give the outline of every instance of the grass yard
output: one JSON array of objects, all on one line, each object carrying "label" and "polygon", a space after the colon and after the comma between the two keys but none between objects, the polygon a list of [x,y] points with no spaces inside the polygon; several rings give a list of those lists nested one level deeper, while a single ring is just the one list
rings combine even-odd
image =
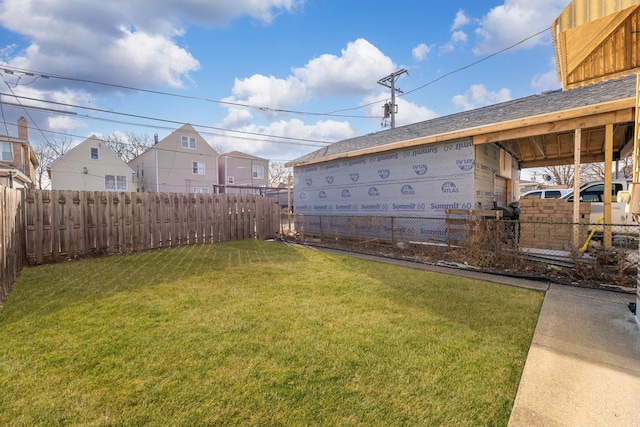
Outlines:
[{"label": "grass yard", "polygon": [[429,426],[506,425],[514,399],[543,297],[542,293],[325,253],[263,240],[204,245],[25,268],[0,312],[0,425],[14,426],[93,425],[226,425],[287,426],[291,425],[372,426],[422,425]]}]

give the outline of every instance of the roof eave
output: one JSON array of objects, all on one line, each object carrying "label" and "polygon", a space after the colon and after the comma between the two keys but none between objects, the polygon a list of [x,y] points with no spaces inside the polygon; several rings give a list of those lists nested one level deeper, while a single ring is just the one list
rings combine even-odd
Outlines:
[{"label": "roof eave", "polygon": [[440,142],[472,137],[507,130],[572,119],[631,108],[635,107],[635,97],[628,97],[616,100],[548,113],[500,122],[492,123],[444,133],[395,142],[383,145],[340,153],[297,162],[295,160],[285,164],[286,167],[301,167],[341,159],[354,157],[381,152]]}]

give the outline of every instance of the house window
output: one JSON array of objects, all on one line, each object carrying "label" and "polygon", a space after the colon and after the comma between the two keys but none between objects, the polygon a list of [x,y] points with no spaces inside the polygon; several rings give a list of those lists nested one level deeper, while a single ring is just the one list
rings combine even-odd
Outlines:
[{"label": "house window", "polygon": [[12,144],[10,143],[2,143],[2,156],[1,160],[9,162],[13,161]]},{"label": "house window", "polygon": [[128,186],[127,179],[126,175],[105,175],[105,190],[109,190],[116,191],[118,190],[123,191],[127,191]]},{"label": "house window", "polygon": [[264,167],[261,165],[253,165],[252,168],[253,178],[256,179],[264,179]]},{"label": "house window", "polygon": [[197,193],[208,194],[209,192],[209,188],[205,187],[194,187],[193,189],[193,193]]},{"label": "house window", "polygon": [[95,160],[99,160],[99,148],[97,147],[90,147],[90,159]]},{"label": "house window", "polygon": [[182,137],[181,135],[181,144],[182,148],[195,149],[196,149],[196,141],[195,137],[187,136],[183,135]]},{"label": "house window", "polygon": [[206,163],[202,162],[193,161],[192,164],[192,173],[198,175],[205,175],[205,164]]},{"label": "house window", "polygon": [[227,184],[232,185],[236,182],[235,181],[234,176],[228,176],[227,180]]}]

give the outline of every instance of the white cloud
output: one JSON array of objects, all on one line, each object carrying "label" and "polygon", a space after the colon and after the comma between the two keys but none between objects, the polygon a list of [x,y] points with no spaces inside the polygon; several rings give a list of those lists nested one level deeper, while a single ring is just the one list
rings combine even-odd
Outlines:
[{"label": "white cloud", "polygon": [[[240,128],[247,125],[251,123],[253,116],[250,110],[246,108],[238,107],[228,107],[228,113],[223,122],[222,125],[225,128]],[[228,98],[224,101],[232,101],[232,98]]]},{"label": "white cloud", "polygon": [[321,94],[343,95],[348,94],[356,95],[365,93],[375,87],[377,81],[395,70],[395,66],[392,60],[386,56],[377,48],[365,39],[357,39],[356,41],[348,43],[347,48],[343,49],[340,56],[325,54],[308,62],[303,68],[293,69],[294,76],[305,84],[312,97]]},{"label": "white cloud", "polygon": [[29,43],[19,51],[8,45],[0,54],[7,65],[27,69],[45,71],[52,74],[73,75],[78,77],[89,76],[93,79],[134,86],[147,86],[151,85],[181,87],[189,78],[189,73],[199,69],[199,63],[185,47],[179,45],[180,37],[184,34],[183,23],[196,23],[207,26],[225,25],[235,18],[247,15],[268,25],[279,13],[293,12],[305,0],[220,0],[216,1],[186,0],[178,2],[171,0],[120,0],[80,2],[76,1],[24,0],[5,0],[0,3],[0,25],[24,37]]},{"label": "white cloud", "polygon": [[87,128],[87,124],[81,121],[75,120],[68,116],[55,116],[47,118],[48,124],[50,129],[68,132],[69,131],[75,131],[81,129]]},{"label": "white cloud", "polygon": [[453,43],[449,42],[439,47],[439,53],[441,54],[445,54],[451,52],[455,50],[455,45],[454,47]]},{"label": "white cloud", "polygon": [[[298,119],[274,121],[267,126],[252,124],[237,128],[236,130],[264,135],[264,138],[257,136],[249,136],[245,138],[234,138],[230,135],[238,135],[228,131],[226,136],[218,136],[211,142],[216,146],[221,146],[227,151],[236,150],[272,159],[289,160],[319,148],[323,144],[311,142],[312,141],[332,142],[349,138],[354,136],[354,132],[347,121],[322,120],[312,124],[306,124]],[[277,136],[295,138],[297,140],[281,140],[281,142],[273,142],[278,140]]]},{"label": "white cloud", "polygon": [[468,39],[468,37],[466,33],[462,31],[456,31],[452,33],[451,39],[452,43],[456,44],[459,43],[466,43]]},{"label": "white cloud", "polygon": [[471,22],[471,20],[466,14],[463,10],[459,10],[457,13],[451,28],[452,33],[453,32],[463,27]]},{"label": "white cloud", "polygon": [[285,79],[279,79],[273,76],[267,76],[256,74],[248,78],[242,79],[236,79],[232,91],[235,97],[225,100],[231,102],[238,102],[249,105],[258,107],[283,108],[290,105],[295,105],[308,99],[310,95],[304,82],[292,76]]},{"label": "white cloud", "polygon": [[423,61],[433,49],[433,45],[429,46],[424,43],[419,44],[419,45],[412,49],[412,54],[413,58],[417,61]]},{"label": "white cloud", "polygon": [[199,69],[199,63],[190,53],[174,44],[171,40],[159,35],[153,35],[141,32],[134,32],[125,28],[121,28],[123,36],[105,50],[103,56],[103,62],[119,69],[127,71],[136,81],[143,77],[147,85],[157,86],[168,85],[174,87],[180,87],[184,84],[182,80],[190,72]]},{"label": "white cloud", "polygon": [[[410,124],[435,118],[437,114],[429,109],[407,101],[401,97],[396,97],[397,111],[395,118],[396,126],[400,126]],[[383,99],[388,98],[389,94],[384,92],[377,92],[379,93],[371,94],[363,99],[363,105],[371,104],[368,108],[368,114],[372,116],[378,116],[382,118],[383,114],[383,102],[375,102]]]},{"label": "white cloud", "polygon": [[468,91],[466,91],[464,95],[457,95],[452,98],[452,101],[454,105],[466,111],[481,107],[511,100],[511,95],[509,89],[503,88],[496,92],[490,91],[482,84],[478,84],[476,85],[472,85]]},{"label": "white cloud", "polygon": [[439,47],[439,54],[445,54],[454,51],[458,45],[466,44],[468,39],[467,33],[459,29],[465,26],[472,22],[470,18],[466,15],[464,11],[460,10],[457,13],[455,18],[450,30],[451,32],[451,36],[450,41],[444,44]]},{"label": "white cloud", "polygon": [[560,86],[557,73],[555,70],[552,70],[543,74],[537,74],[532,78],[531,83],[531,87],[536,89],[540,91],[545,91],[558,89]]},{"label": "white cloud", "polygon": [[[377,81],[395,70],[395,66],[391,60],[370,43],[362,38],[348,44],[347,48],[342,50],[342,56],[325,54],[311,60],[303,67],[293,69],[292,75],[282,78],[257,74],[245,79],[236,79],[232,90],[233,96],[225,99],[226,102],[242,104],[265,109],[263,112],[273,118],[277,116],[277,109],[286,109],[310,100],[334,96],[363,96],[377,88]],[[228,107],[230,112],[223,122],[228,125],[232,123],[245,123],[250,117],[245,113],[241,113],[236,106]]]},{"label": "white cloud", "polygon": [[[480,39],[473,51],[476,55],[492,53],[512,45],[548,28],[554,20],[570,2],[570,0],[505,0],[504,4],[491,9],[481,21],[479,26],[476,30],[476,34]],[[522,44],[519,48],[529,48],[541,44],[546,44],[550,42],[550,38],[547,32],[544,36],[538,36]]]},{"label": "white cloud", "polygon": [[[107,82],[132,87],[162,87],[182,88],[190,83],[190,74],[199,69],[200,63],[182,43],[186,25],[195,24],[208,27],[226,25],[236,18],[247,16],[256,20],[261,25],[269,25],[280,13],[293,13],[306,0],[221,0],[212,1],[194,0],[112,0],[108,1],[52,0],[0,0],[0,27],[19,35],[25,42],[21,45],[11,44],[0,48],[0,62],[9,67],[40,71],[51,75],[72,76],[79,79]],[[67,80],[51,79],[44,84],[42,80],[27,88],[21,85],[14,88],[16,94],[25,94],[42,99],[80,105],[84,94],[61,89],[68,85]],[[48,120],[42,119],[42,126],[48,125],[59,130],[77,130],[77,121],[60,118]],[[97,107],[94,98],[92,106]]]}]

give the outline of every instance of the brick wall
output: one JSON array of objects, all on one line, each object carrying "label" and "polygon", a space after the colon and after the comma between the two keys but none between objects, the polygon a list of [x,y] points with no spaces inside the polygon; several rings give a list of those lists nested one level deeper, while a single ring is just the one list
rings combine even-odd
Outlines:
[{"label": "brick wall", "polygon": [[[558,199],[544,199],[532,198],[520,200],[520,247],[565,251],[575,250],[573,237],[575,228],[573,222],[573,203]],[[590,230],[589,221],[590,203],[580,203],[580,221],[581,225],[577,227],[579,247],[583,244],[587,237]]]}]

